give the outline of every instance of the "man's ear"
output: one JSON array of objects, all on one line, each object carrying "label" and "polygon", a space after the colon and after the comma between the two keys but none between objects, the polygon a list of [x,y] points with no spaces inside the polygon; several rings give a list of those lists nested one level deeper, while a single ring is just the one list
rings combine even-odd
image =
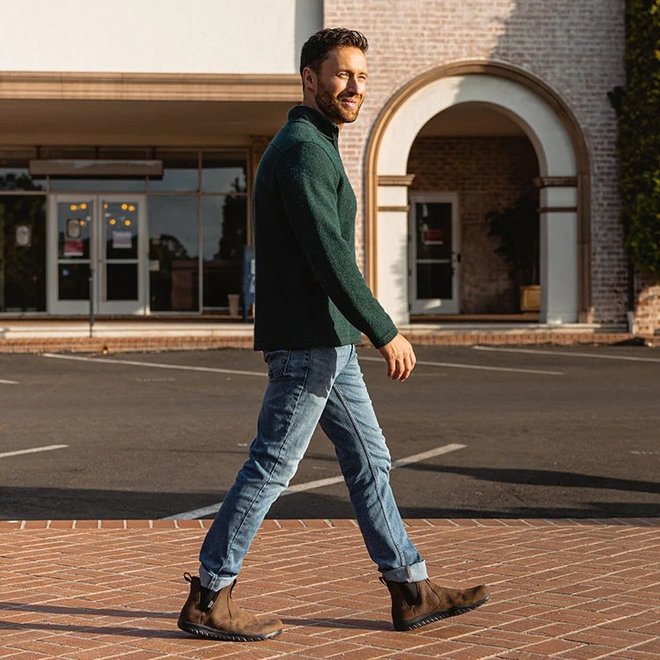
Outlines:
[{"label": "man's ear", "polygon": [[317,90],[317,74],[309,67],[304,67],[302,74],[302,78],[303,88],[315,94]]}]

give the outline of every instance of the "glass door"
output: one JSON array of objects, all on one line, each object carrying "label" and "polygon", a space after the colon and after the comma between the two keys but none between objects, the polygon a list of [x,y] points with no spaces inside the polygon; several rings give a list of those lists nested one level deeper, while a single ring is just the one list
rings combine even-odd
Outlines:
[{"label": "glass door", "polygon": [[83,194],[79,195],[52,195],[49,204],[49,267],[48,308],[51,313],[72,314],[88,314],[92,305],[95,314],[143,314],[147,312],[146,297],[146,282],[145,197],[141,195],[103,195]]},{"label": "glass door", "polygon": [[411,193],[410,206],[409,253],[409,291],[410,311],[414,314],[455,314],[459,312],[459,286],[460,250],[458,216],[458,195],[453,193]]},{"label": "glass door", "polygon": [[98,197],[99,217],[99,258],[96,265],[98,314],[136,314],[145,313],[146,251],[144,212],[144,196],[126,195],[104,195]]}]

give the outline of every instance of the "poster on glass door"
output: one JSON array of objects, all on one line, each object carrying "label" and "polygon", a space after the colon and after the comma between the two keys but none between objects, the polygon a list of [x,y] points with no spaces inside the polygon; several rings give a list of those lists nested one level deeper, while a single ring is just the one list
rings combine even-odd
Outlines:
[{"label": "poster on glass door", "polygon": [[66,233],[63,248],[63,257],[82,257],[84,254],[84,250],[82,236],[83,221],[78,218],[69,218],[66,222]]}]

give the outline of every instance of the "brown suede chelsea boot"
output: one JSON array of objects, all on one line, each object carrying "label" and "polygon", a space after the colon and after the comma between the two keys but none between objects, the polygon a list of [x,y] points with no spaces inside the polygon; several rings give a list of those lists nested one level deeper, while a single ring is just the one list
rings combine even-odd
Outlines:
[{"label": "brown suede chelsea boot", "polygon": [[486,602],[490,595],[486,587],[482,585],[464,590],[455,590],[442,587],[432,582],[428,579],[418,582],[404,583],[388,581],[380,578],[389,590],[392,600],[392,616],[394,628],[399,631],[406,631],[415,629],[441,619],[465,613],[478,607]]},{"label": "brown suede chelsea boot", "polygon": [[259,641],[275,637],[283,631],[283,623],[275,617],[257,617],[242,610],[232,599],[232,591],[237,581],[218,591],[214,591],[201,587],[200,579],[185,572],[184,577],[190,584],[190,594],[180,613],[177,624],[181,630],[204,638],[226,641]]}]

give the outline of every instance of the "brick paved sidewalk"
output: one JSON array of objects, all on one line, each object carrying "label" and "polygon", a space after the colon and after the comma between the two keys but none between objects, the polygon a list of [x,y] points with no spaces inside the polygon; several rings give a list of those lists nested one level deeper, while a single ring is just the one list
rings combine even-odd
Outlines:
[{"label": "brick paved sidewalk", "polygon": [[196,555],[209,521],[88,521],[18,522],[0,521],[0,658],[19,658],[265,658],[287,656],[314,658],[344,656],[351,658],[534,658],[552,656],[564,658],[656,658],[660,656],[660,520],[548,521],[500,520],[409,520],[410,533],[428,563],[433,577],[452,587],[485,581],[492,587],[493,599],[480,610],[408,633],[392,632],[388,611],[388,596],[362,546],[360,534],[352,520],[267,521],[255,540],[235,592],[238,601],[257,612],[277,611],[287,630],[275,640],[251,644],[211,642],[189,637],[176,628],[176,618],[189,587],[181,577],[184,570],[196,572]]}]

